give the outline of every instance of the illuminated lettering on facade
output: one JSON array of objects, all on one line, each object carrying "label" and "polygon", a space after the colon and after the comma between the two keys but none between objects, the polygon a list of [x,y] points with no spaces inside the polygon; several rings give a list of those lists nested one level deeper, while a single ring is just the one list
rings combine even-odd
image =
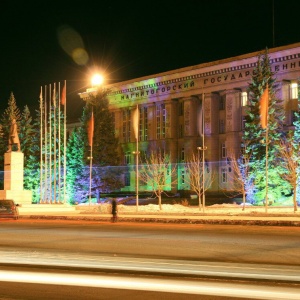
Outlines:
[{"label": "illuminated lettering on facade", "polygon": [[[128,88],[128,92],[123,92],[124,90],[117,92],[120,96],[119,95],[121,101],[131,100],[135,100],[135,99],[162,95],[168,93],[175,93],[188,90],[202,86],[222,84],[235,81],[244,80],[251,77],[254,72],[254,66],[247,65],[248,69],[243,71],[241,70],[237,71],[237,69],[241,69],[245,68],[245,64],[244,66],[239,66],[218,70],[213,71],[189,76],[195,80],[190,81],[186,81],[180,82],[183,78],[179,78],[168,81],[167,83],[172,83],[176,81],[180,81],[173,84],[156,83],[134,88],[132,92]],[[287,62],[284,57],[274,59],[273,65],[272,67],[275,74],[281,71],[285,72],[290,69],[299,68],[300,66],[300,60],[297,61]],[[283,63],[274,65],[279,62],[278,61]],[[297,57],[300,57],[300,53]]]}]

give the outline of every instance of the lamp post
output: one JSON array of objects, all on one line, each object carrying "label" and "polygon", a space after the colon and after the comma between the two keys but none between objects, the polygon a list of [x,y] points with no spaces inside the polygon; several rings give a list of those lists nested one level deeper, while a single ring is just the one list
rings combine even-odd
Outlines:
[{"label": "lamp post", "polygon": [[138,164],[140,151],[138,151],[138,143],[137,141],[136,151],[133,151],[133,154],[136,155],[136,211],[138,211],[139,203],[139,174]]},{"label": "lamp post", "polygon": [[[88,126],[89,124],[88,131],[88,136],[90,148],[90,155],[88,158],[90,161],[90,166],[89,185],[89,205],[91,205],[91,198],[92,182],[92,178],[93,158],[93,147],[94,127],[94,118],[93,109],[94,103],[90,102],[92,108],[92,112],[90,120]],[[104,80],[103,76],[99,74],[95,74],[92,78],[91,82],[92,84],[92,92],[96,94],[97,96],[98,87],[102,84]],[[88,102],[87,98],[86,101]]]},{"label": "lamp post", "polygon": [[[208,149],[207,148],[206,146],[202,146],[203,147],[197,147],[198,152],[199,151],[202,151],[202,199],[203,213],[205,210],[205,174],[204,176],[205,170],[205,158],[204,151]],[[199,168],[200,170],[200,158],[198,154]],[[200,180],[200,175],[199,177],[199,182]],[[199,183],[199,188],[200,186],[200,181]],[[204,145],[204,143],[202,144]],[[204,138],[204,135],[203,136]]]},{"label": "lamp post", "polygon": [[133,111],[133,125],[134,133],[136,140],[136,151],[133,151],[133,154],[136,155],[136,211],[138,211],[139,201],[138,191],[139,183],[138,160],[139,162],[139,147],[138,143],[139,139],[139,124],[140,114],[138,104],[135,109]]}]

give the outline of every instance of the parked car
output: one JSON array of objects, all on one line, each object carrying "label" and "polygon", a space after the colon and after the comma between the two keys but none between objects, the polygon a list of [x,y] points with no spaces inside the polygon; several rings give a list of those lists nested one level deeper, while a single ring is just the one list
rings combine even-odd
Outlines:
[{"label": "parked car", "polygon": [[16,203],[12,200],[1,200],[0,198],[0,217],[9,218],[11,217],[15,219],[16,221],[19,217],[18,204],[14,204]]}]

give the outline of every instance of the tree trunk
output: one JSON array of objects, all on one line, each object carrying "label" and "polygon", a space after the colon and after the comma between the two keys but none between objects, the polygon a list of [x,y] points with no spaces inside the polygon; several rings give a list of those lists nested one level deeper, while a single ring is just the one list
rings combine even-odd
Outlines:
[{"label": "tree trunk", "polygon": [[201,201],[201,195],[199,192],[198,196],[199,208],[200,212],[201,210],[201,206],[202,208]]},{"label": "tree trunk", "polygon": [[242,208],[243,212],[245,210],[245,206],[246,198],[245,191],[243,191],[243,210]]},{"label": "tree trunk", "polygon": [[294,211],[295,212],[296,212],[298,208],[297,207],[297,187],[295,184],[294,188],[293,197]]},{"label": "tree trunk", "polygon": [[161,196],[161,194],[158,195],[159,205],[159,209],[162,210]]}]

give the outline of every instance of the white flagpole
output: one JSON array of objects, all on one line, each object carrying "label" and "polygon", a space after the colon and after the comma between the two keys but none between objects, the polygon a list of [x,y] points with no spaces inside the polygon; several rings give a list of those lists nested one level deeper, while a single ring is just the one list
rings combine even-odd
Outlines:
[{"label": "white flagpole", "polygon": [[[202,202],[203,212],[205,212],[205,152],[204,152],[207,148],[205,145],[205,128],[204,113],[205,99],[205,95],[206,94],[202,93],[202,98],[201,113],[200,115],[202,119],[200,120],[201,122],[199,126],[199,132],[202,137],[202,145],[201,147],[197,147],[197,149],[202,151],[202,187],[201,185],[202,191]],[[200,158],[198,156],[199,163],[199,167],[200,165]],[[199,185],[199,190],[200,188],[200,183]],[[200,174],[200,169],[199,172]],[[199,208],[200,210],[200,205]]]},{"label": "white flagpole", "polygon": [[47,125],[48,127],[47,120],[47,86],[45,86],[45,99],[44,103],[45,109],[44,119],[45,127],[45,137],[44,146],[45,150],[44,157],[44,166],[45,164],[44,171],[44,196],[43,203],[47,202],[47,198],[48,192],[47,194],[48,186],[47,178],[48,176],[48,159],[47,157],[48,149],[47,145],[48,141],[48,134]]},{"label": "white flagpole", "polygon": [[43,94],[42,87],[41,85],[40,98],[40,198],[39,202],[41,203],[43,198],[43,97],[42,92]]},{"label": "white flagpole", "polygon": [[92,112],[91,121],[90,121],[92,125],[89,124],[90,128],[89,129],[91,135],[90,152],[90,170],[89,187],[89,205],[91,205],[91,199],[92,181],[92,175],[93,157],[93,145],[94,127],[94,121],[93,108],[93,104],[92,107]]},{"label": "white flagpole", "polygon": [[51,122],[52,116],[52,108],[51,104],[52,100],[52,94],[51,83],[50,86],[49,93],[50,97],[49,102],[50,103],[49,112],[49,191],[50,195],[49,196],[50,204],[52,204],[52,120]]},{"label": "white flagpole", "polygon": [[56,158],[57,158],[56,148],[57,140],[56,142],[57,137],[57,133],[56,118],[56,114],[57,110],[56,105],[57,107],[56,91],[56,83],[54,83],[53,101],[54,119],[54,136],[53,141],[54,145],[53,158],[54,162],[53,163],[54,166],[53,167],[54,178],[53,182],[54,186],[54,203],[58,202],[57,201],[57,197],[56,193],[57,187],[57,168],[56,164],[57,162]]},{"label": "white flagpole", "polygon": [[205,95],[203,92],[202,97],[202,149],[203,147],[202,156],[202,181],[203,197],[202,201],[203,205],[203,212],[205,212],[205,152],[206,148],[205,143],[205,132],[204,128],[205,124],[204,119],[204,107],[205,99]]},{"label": "white flagpole", "polygon": [[58,93],[59,97],[58,102],[58,136],[59,134],[58,139],[58,201],[60,204],[61,200],[61,113],[60,109],[61,103],[61,94],[60,81],[58,87],[59,91]]},{"label": "white flagpole", "polygon": [[268,127],[269,127],[268,121],[269,117],[268,111],[269,105],[269,93],[268,84],[267,86],[268,91],[267,100],[267,104],[266,125],[266,188],[265,205],[265,211],[267,214],[268,208],[268,147],[269,139],[268,135],[269,131]]},{"label": "white flagpole", "polygon": [[67,135],[66,126],[66,110],[67,102],[66,83],[66,79],[64,82],[65,93],[64,98],[65,96],[64,103],[64,173],[63,178],[64,193],[63,195],[64,203],[66,203],[66,147],[67,149],[66,140]]},{"label": "white flagpole", "polygon": [[133,114],[133,120],[134,132],[136,140],[136,150],[137,151],[133,152],[136,156],[136,211],[138,211],[139,203],[139,171],[138,167],[139,167],[138,163],[139,159],[139,142],[138,144],[139,138],[139,120],[140,114],[138,104]]}]

